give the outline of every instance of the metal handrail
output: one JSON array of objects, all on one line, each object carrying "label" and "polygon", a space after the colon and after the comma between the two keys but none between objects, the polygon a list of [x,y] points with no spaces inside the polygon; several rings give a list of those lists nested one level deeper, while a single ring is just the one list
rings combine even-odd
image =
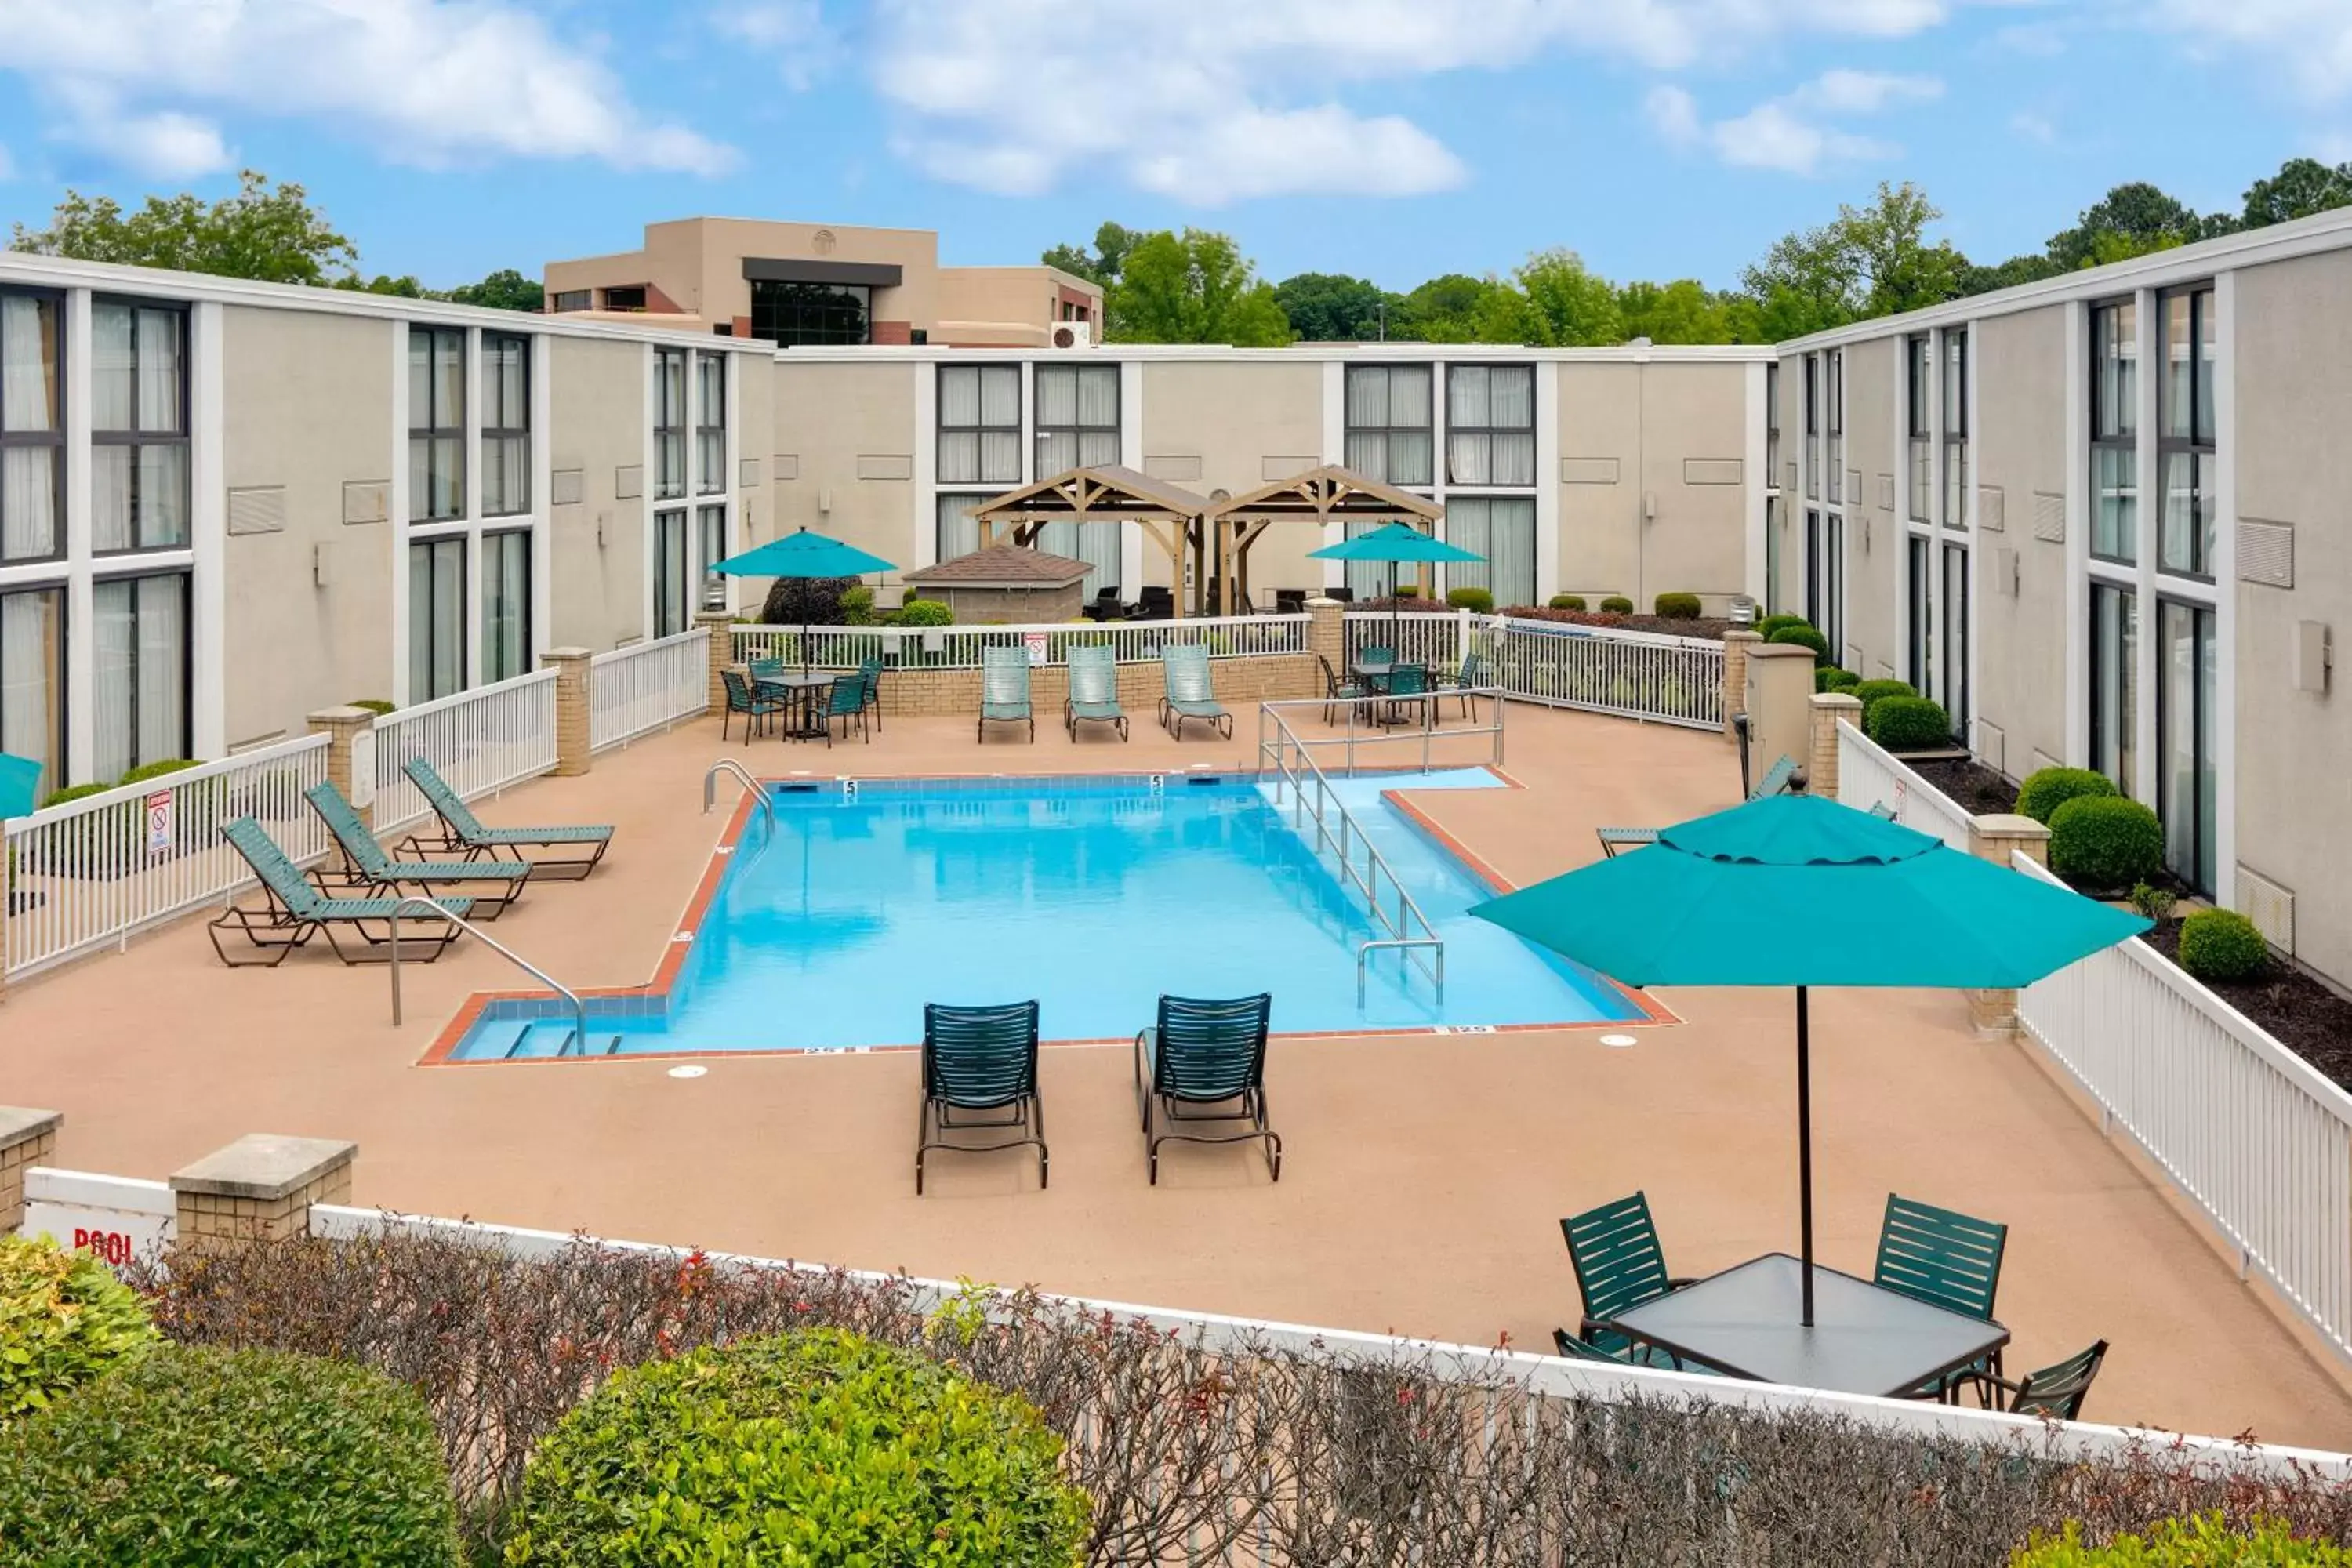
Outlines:
[{"label": "metal handrail", "polygon": [[574,1014],[574,1027],[556,1055],[569,1055],[575,1042],[585,1055],[587,1037],[584,1004],[577,994],[441,903],[418,894],[399,898],[391,915],[390,975],[394,1025],[397,1027],[403,1023],[400,946],[400,918],[413,907],[430,911],[433,917],[445,920],[471,935],[568,1001]]},{"label": "metal handrail", "polygon": [[[1508,691],[1498,686],[1447,687],[1399,698],[1375,692],[1354,698],[1290,699],[1262,702],[1261,751],[1265,748],[1264,713],[1265,710],[1347,708],[1347,732],[1340,736],[1304,737],[1292,731],[1290,739],[1302,747],[1345,747],[1347,757],[1343,772],[1351,778],[1357,772],[1357,746],[1419,742],[1422,748],[1421,772],[1431,772],[1431,746],[1435,740],[1483,735],[1493,736],[1490,764],[1499,768],[1505,761],[1505,719]],[[1447,728],[1426,721],[1420,726],[1383,726],[1370,733],[1359,732],[1355,719],[1360,708],[1403,701],[1428,700],[1430,719],[1434,719],[1434,702],[1439,699],[1492,700],[1492,722]]]},{"label": "metal handrail", "polygon": [[768,839],[772,841],[778,830],[774,804],[769,793],[749,771],[733,759],[721,758],[715,761],[706,772],[703,782],[703,814],[708,816],[715,804],[715,777],[724,770],[740,780],[744,787],[759,803],[767,819]]}]

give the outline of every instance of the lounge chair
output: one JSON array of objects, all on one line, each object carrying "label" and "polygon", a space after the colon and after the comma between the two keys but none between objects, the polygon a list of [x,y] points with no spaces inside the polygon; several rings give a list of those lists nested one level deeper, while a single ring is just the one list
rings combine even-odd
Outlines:
[{"label": "lounge chair", "polygon": [[823,725],[828,749],[833,745],[835,720],[840,721],[845,741],[851,722],[856,723],[862,741],[870,741],[866,720],[867,704],[865,678],[854,673],[838,677],[827,689],[826,702],[819,716]]},{"label": "lounge chair", "polygon": [[[2007,1226],[1889,1194],[1874,1273],[1874,1284],[1959,1314],[1991,1321],[2006,1238]],[[1910,1397],[1943,1398],[1961,1384],[1985,1378],[1999,1380],[2002,1368],[1998,1346],[1984,1358],[1912,1392]]]},{"label": "lounge chair", "polygon": [[[222,826],[221,835],[240,853],[260,882],[267,901],[258,909],[233,903],[205,928],[218,955],[227,966],[278,965],[292,952],[323,931],[338,957],[348,964],[389,961],[393,955],[394,921],[399,898],[352,899],[331,897],[312,883],[253,817],[241,817]],[[456,923],[421,915],[404,918],[398,939],[403,961],[429,962],[438,957],[460,933]],[[266,957],[233,958],[223,939],[231,932],[241,935]],[[472,901],[465,897],[436,900],[450,914],[462,919],[471,911]],[[345,934],[359,942],[354,950],[344,946]]]},{"label": "lounge chair", "polygon": [[[1653,827],[1599,827],[1596,831],[1605,858],[1614,858],[1621,849],[1644,847],[1657,842],[1660,830]],[[1783,754],[1751,790],[1748,798],[1751,800],[1779,795],[1789,791],[1797,769],[1795,760]]]},{"label": "lounge chair", "polygon": [[1233,715],[1214,700],[1213,674],[1206,647],[1196,645],[1170,645],[1162,648],[1163,694],[1159,705],[1159,718],[1171,733],[1181,740],[1184,722],[1196,719],[1220,728],[1228,740],[1233,732]]},{"label": "lounge chair", "polygon": [[335,784],[327,780],[305,791],[305,798],[335,839],[345,868],[342,881],[346,889],[374,897],[398,897],[413,894],[438,899],[436,889],[469,889],[483,919],[497,919],[520,895],[532,872],[531,863],[503,859],[400,861],[389,857]]},{"label": "lounge chair", "polygon": [[1077,725],[1082,722],[1112,724],[1122,741],[1129,739],[1129,721],[1118,702],[1116,652],[1108,646],[1070,647],[1066,655],[1068,693],[1065,705],[1065,724],[1070,739],[1075,742]]},{"label": "lounge chair", "polygon": [[2084,1402],[2108,1350],[2108,1342],[2101,1339],[2085,1350],[2057,1363],[2031,1372],[2014,1384],[1985,1373],[1962,1380],[1975,1384],[1987,1407],[2021,1414],[2035,1414],[2060,1420],[2080,1420]]},{"label": "lounge chair", "polygon": [[790,702],[782,693],[761,683],[755,674],[748,676],[730,668],[721,672],[727,704],[722,719],[722,742],[734,715],[740,714],[746,718],[745,742],[748,746],[756,730],[767,728],[769,720],[788,710]]},{"label": "lounge chair", "polygon": [[1577,1337],[1589,1346],[1632,1364],[1681,1370],[1680,1361],[1666,1352],[1638,1344],[1627,1335],[1603,1325],[1622,1313],[1693,1282],[1669,1276],[1644,1192],[1639,1192],[1559,1221],[1584,1308]]},{"label": "lounge chair", "polygon": [[[534,877],[581,879],[592,873],[608,848],[615,829],[610,825],[490,827],[483,825],[425,758],[409,759],[404,767],[444,829],[438,836],[415,832],[400,846],[404,852],[418,854],[464,854],[469,858],[530,859]],[[523,848],[572,848],[579,853],[542,858],[523,856]]]},{"label": "lounge chair", "polygon": [[[1271,994],[1252,996],[1223,1000],[1202,1000],[1160,995],[1155,1026],[1138,1032],[1135,1048],[1134,1077],[1142,1129],[1146,1134],[1150,1181],[1156,1185],[1160,1144],[1169,1141],[1228,1142],[1260,1140],[1272,1179],[1279,1182],[1283,1140],[1270,1129],[1264,1074]],[[1220,1134],[1181,1130],[1205,1123],[1238,1128]]]},{"label": "lounge chair", "polygon": [[990,722],[1026,724],[1030,742],[1034,740],[1034,722],[1030,696],[1031,675],[1026,647],[987,647],[982,649],[982,696],[975,739],[984,742]]},{"label": "lounge chair", "polygon": [[[916,1173],[918,1195],[923,1193],[926,1156],[931,1149],[980,1152],[1034,1145],[1039,1153],[1041,1189],[1048,1184],[1049,1163],[1037,1078],[1039,1004],[1033,1002],[990,1006],[926,1005],[921,1065],[924,1100],[919,1118]],[[975,1129],[1019,1130],[1020,1137],[980,1146],[950,1142],[948,1133]],[[976,1119],[956,1120],[957,1112],[980,1113]]]}]

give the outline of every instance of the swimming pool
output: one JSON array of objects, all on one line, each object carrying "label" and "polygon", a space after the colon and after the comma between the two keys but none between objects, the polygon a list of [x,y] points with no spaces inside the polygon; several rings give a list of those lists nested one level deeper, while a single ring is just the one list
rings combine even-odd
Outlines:
[{"label": "swimming pool", "polygon": [[[1622,992],[1465,912],[1491,891],[1463,862],[1382,798],[1384,791],[1505,787],[1479,769],[1340,781],[1335,787],[1447,944],[1444,996],[1393,954],[1376,961],[1364,1007],[1357,1004],[1357,945],[1383,934],[1254,777],[1187,775],[886,781],[770,786],[777,818],[772,841],[757,811],[747,820],[667,996],[593,999],[590,1054],[852,1048],[919,1043],[922,1003],[1041,1000],[1041,1031],[1047,1039],[1126,1038],[1149,1022],[1161,991],[1208,996],[1273,993],[1272,1027],[1289,1033],[1583,1023],[1640,1016]],[[558,1055],[571,1030],[570,1015],[537,1000],[489,1002],[451,1055],[469,1060]]]}]

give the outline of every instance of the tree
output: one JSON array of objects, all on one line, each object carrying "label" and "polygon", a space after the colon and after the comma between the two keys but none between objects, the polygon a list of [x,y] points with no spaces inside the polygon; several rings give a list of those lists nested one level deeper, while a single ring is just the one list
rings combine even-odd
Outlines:
[{"label": "tree", "polygon": [[2150,183],[2136,182],[2114,186],[2105,196],[2081,214],[2075,226],[2050,237],[2047,247],[2051,260],[2069,271],[2164,249],[2230,231],[2236,224],[2224,214],[2207,219]]},{"label": "tree", "polygon": [[1220,343],[1239,346],[1281,346],[1294,337],[1272,287],[1259,280],[1230,236],[1189,228],[1180,235],[1162,231],[1138,236],[1121,255],[1118,278],[1105,288],[1110,335],[1124,342]]},{"label": "tree", "polygon": [[1774,243],[1762,259],[1743,270],[1742,287],[1752,301],[1750,325],[1760,342],[1781,342],[1845,324],[1861,314],[1859,264],[1840,225],[1834,224],[1791,232]]},{"label": "tree", "polygon": [[1867,289],[1860,304],[1864,316],[1893,314],[1935,305],[1955,297],[1967,261],[1947,240],[1929,246],[1925,241],[1925,228],[1943,216],[1918,186],[1907,181],[1896,187],[1882,181],[1874,202],[1862,209],[1842,205],[1837,226],[1854,258],[1857,278]]},{"label": "tree", "polygon": [[2352,161],[2330,166],[2309,157],[2286,160],[2275,175],[2256,180],[2245,194],[2242,227],[2253,228],[2288,221],[2352,205]]},{"label": "tree", "polygon": [[396,278],[380,274],[369,279],[353,273],[334,280],[331,286],[339,289],[414,299],[442,299],[446,296],[426,288],[413,275],[404,275]]},{"label": "tree", "polygon": [[1144,235],[1128,229],[1115,222],[1107,221],[1098,226],[1091,253],[1084,247],[1062,244],[1052,247],[1042,254],[1041,262],[1108,287],[1119,278],[1127,254]]},{"label": "tree", "polygon": [[1697,280],[1685,279],[1664,284],[1639,281],[1624,284],[1618,289],[1618,308],[1628,340],[1644,337],[1659,344],[1698,344],[1738,342],[1730,300],[1709,291]]},{"label": "tree", "polygon": [[1389,335],[1392,338],[1411,338],[1434,342],[1465,342],[1474,341],[1476,321],[1492,295],[1507,287],[1491,277],[1483,279],[1457,273],[1444,275],[1425,281],[1406,294],[1402,300],[1402,321],[1391,320]]},{"label": "tree", "polygon": [[1960,296],[1974,296],[2062,275],[2064,269],[2044,254],[2027,253],[1990,267],[1969,264],[1962,268],[1958,291]]},{"label": "tree", "polygon": [[1394,335],[1403,315],[1402,301],[1367,280],[1344,275],[1301,273],[1275,285],[1275,294],[1298,339],[1315,342],[1365,342]]},{"label": "tree", "polygon": [[522,312],[539,311],[544,308],[544,292],[540,282],[510,268],[492,271],[478,283],[458,285],[446,295],[452,302]]},{"label": "tree", "polygon": [[70,189],[54,210],[49,228],[37,232],[15,224],[11,249],[89,260],[301,284],[325,284],[332,272],[348,273],[357,261],[356,249],[309,202],[303,185],[283,181],[273,191],[266,175],[248,169],[240,174],[238,193],[207,205],[193,194],[147,197],[142,206],[127,215],[112,198],[90,197]]},{"label": "tree", "polygon": [[1512,284],[1489,294],[1476,318],[1479,341],[1555,346],[1597,346],[1622,343],[1627,336],[1614,286],[1588,268],[1572,250],[1554,248],[1535,253],[1514,272]]}]

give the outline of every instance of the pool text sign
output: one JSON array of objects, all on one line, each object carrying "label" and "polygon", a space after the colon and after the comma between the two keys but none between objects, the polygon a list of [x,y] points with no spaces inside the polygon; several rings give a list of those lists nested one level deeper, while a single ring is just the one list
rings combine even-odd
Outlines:
[{"label": "pool text sign", "polygon": [[34,1166],[25,1173],[26,1215],[21,1233],[31,1237],[47,1233],[69,1250],[90,1251],[113,1267],[157,1257],[176,1233],[176,1201],[167,1184]]}]

